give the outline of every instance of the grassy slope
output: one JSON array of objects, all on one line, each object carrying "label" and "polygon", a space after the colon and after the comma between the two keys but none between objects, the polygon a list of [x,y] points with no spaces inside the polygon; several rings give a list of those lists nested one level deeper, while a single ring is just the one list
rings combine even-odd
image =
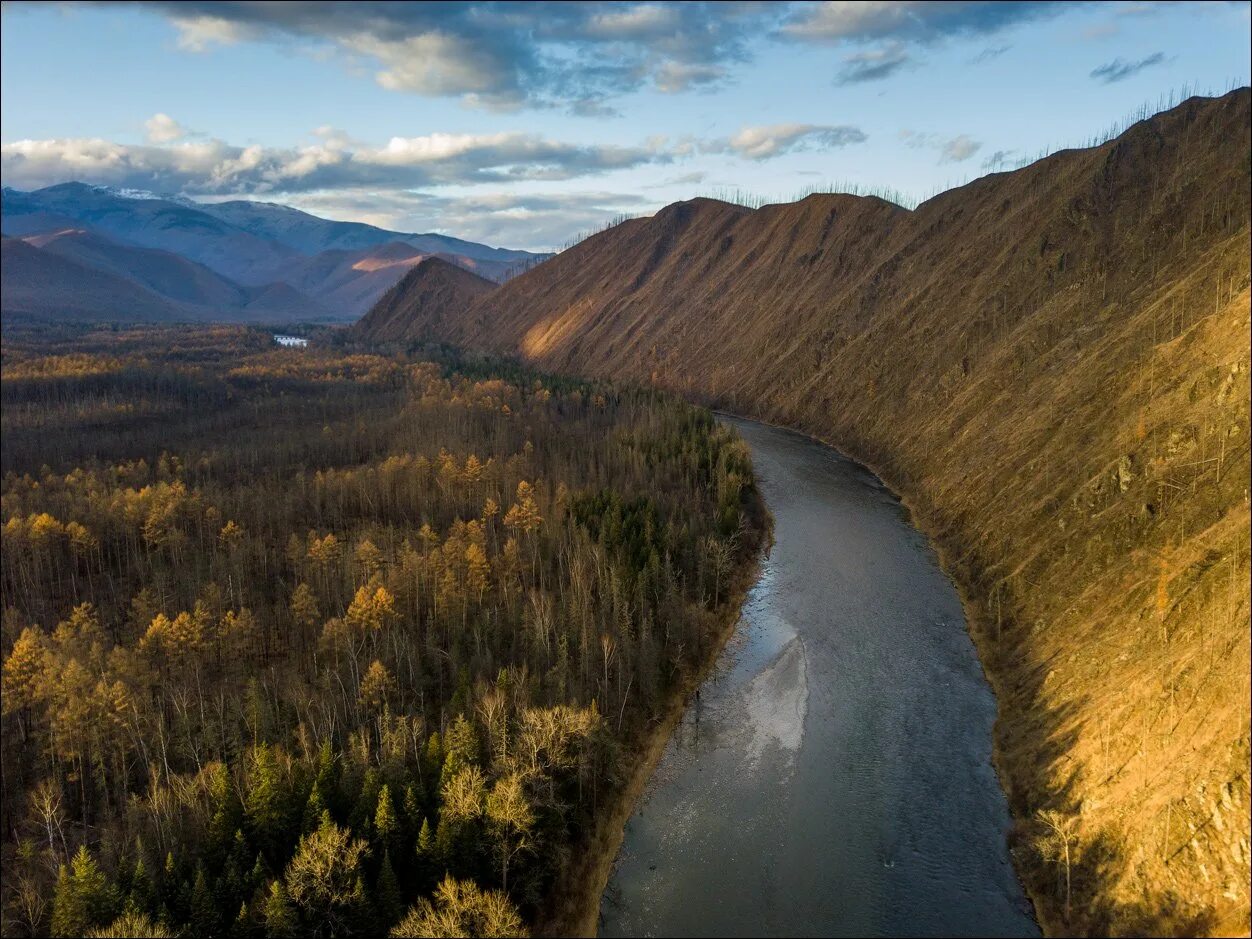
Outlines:
[{"label": "grassy slope", "polygon": [[[1219,99],[1192,99],[1096,149],[1061,152],[1017,172],[986,177],[909,212],[872,198],[822,196],[754,211],[700,199],[615,227],[512,281],[453,322],[413,323],[413,334],[519,354],[550,369],[646,379],[727,408],[809,431],[869,462],[909,500],[965,594],[972,628],[1000,701],[996,756],[1018,823],[1014,851],[1049,932],[1247,932],[1249,911],[1249,92],[1243,89]],[[1070,817],[1076,834],[1073,908],[1067,913],[1059,867],[1039,856],[1039,810]]]}]

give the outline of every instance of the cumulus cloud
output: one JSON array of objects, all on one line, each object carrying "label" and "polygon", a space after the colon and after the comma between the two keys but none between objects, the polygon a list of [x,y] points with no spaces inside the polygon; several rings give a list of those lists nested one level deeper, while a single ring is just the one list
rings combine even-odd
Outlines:
[{"label": "cumulus cloud", "polygon": [[1163,52],[1156,52],[1140,60],[1129,62],[1117,58],[1094,69],[1090,73],[1090,77],[1107,84],[1124,80],[1147,68],[1164,63],[1166,58]]},{"label": "cumulus cloud", "polygon": [[364,146],[329,128],[323,128],[315,144],[290,148],[232,145],[218,139],[186,140],[169,145],[126,145],[99,139],[18,140],[0,145],[0,172],[6,185],[27,189],[72,180],[157,191],[193,194],[292,192],[373,186],[396,188],[541,180],[564,180],[648,164],[671,162],[673,155],[655,142],[636,147],[571,144],[525,133],[461,134],[436,133],[417,137],[394,137],[381,147]]},{"label": "cumulus cloud", "polygon": [[232,45],[246,38],[250,38],[255,34],[246,25],[224,17],[204,15],[174,16],[172,21],[178,31],[177,46],[184,51],[199,53],[207,51],[214,45]]},{"label": "cumulus cloud", "polygon": [[[1062,12],[1065,4],[1044,2],[922,2],[828,2],[800,5],[786,19],[779,34],[793,40],[811,43],[861,46],[862,50],[845,56],[835,83],[842,85],[886,79],[915,59],[914,49],[954,39],[988,36],[1017,25]],[[1008,46],[986,48],[975,61],[984,61],[1003,53]]]},{"label": "cumulus cloud", "polygon": [[932,149],[938,151],[940,164],[962,162],[970,158],[981,149],[982,143],[965,134],[948,137],[936,134],[904,130],[899,136],[910,147],[920,149]]},{"label": "cumulus cloud", "polygon": [[940,163],[961,162],[970,158],[981,148],[982,144],[965,134],[961,134],[945,141],[939,146],[940,156]]},{"label": "cumulus cloud", "polygon": [[910,58],[902,43],[892,42],[880,47],[844,56],[843,67],[836,76],[836,84],[845,85],[887,78],[910,62]]},{"label": "cumulus cloud", "polygon": [[146,140],[154,144],[169,143],[186,137],[190,134],[185,127],[165,113],[156,113],[144,123]]},{"label": "cumulus cloud", "polygon": [[160,0],[136,5],[167,17],[177,32],[178,47],[196,53],[245,41],[285,41],[353,68],[369,67],[380,85],[396,92],[458,99],[469,107],[512,111],[524,107],[562,107],[582,116],[610,114],[609,99],[646,88],[670,94],[719,87],[729,81],[735,65],[750,60],[761,44],[773,41],[874,46],[846,62],[847,81],[867,81],[888,76],[903,64],[905,47],[932,45],[949,39],[981,37],[1059,12],[1066,4],[1046,2],[847,2],[734,3],[639,0],[617,3],[526,2],[398,3],[363,0],[349,4],[316,2],[242,3],[207,0]]},{"label": "cumulus cloud", "polygon": [[833,149],[865,141],[867,137],[859,128],[848,125],[823,125],[789,123],[767,126],[745,126],[730,137],[698,142],[697,148],[704,153],[732,153],[746,159],[760,161],[794,151]]},{"label": "cumulus cloud", "polygon": [[723,82],[728,64],[748,59],[752,43],[775,32],[787,12],[785,5],[678,2],[637,2],[610,4],[468,2],[455,4],[363,2],[349,4],[301,2],[245,4],[199,0],[142,4],[142,8],[163,13],[178,31],[178,46],[193,53],[243,41],[292,40],[307,48],[340,53],[345,62],[369,62],[380,85],[393,91],[460,99],[465,105],[499,110],[560,105],[581,114],[602,114],[605,99],[648,87],[671,94]]}]

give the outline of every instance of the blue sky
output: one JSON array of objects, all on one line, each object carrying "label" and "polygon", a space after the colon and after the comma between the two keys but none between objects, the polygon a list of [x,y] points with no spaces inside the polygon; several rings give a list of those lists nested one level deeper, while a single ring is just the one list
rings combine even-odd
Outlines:
[{"label": "blue sky", "polygon": [[1217,94],[1249,80],[1249,3],[563,4],[192,4],[4,4],[0,132],[3,184],[26,189],[72,179],[214,199],[247,197],[287,203],[326,216],[534,249],[551,248],[619,213],[644,214],[674,200],[738,189],[776,200],[839,184],[892,189],[916,199],[1059,146],[1077,144],[1184,84]]}]

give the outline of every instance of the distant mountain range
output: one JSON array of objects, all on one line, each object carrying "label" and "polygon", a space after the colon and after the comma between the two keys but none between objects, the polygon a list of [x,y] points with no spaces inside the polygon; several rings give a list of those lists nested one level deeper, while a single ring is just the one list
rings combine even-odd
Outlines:
[{"label": "distant mountain range", "polygon": [[442,235],[393,232],[365,224],[327,220],[278,204],[243,201],[203,204],[180,197],[72,183],[26,192],[4,188],[0,208],[4,266],[1,307],[6,318],[118,321],[351,321],[362,315],[412,267],[433,256],[497,283],[547,256],[535,253],[491,247]]}]

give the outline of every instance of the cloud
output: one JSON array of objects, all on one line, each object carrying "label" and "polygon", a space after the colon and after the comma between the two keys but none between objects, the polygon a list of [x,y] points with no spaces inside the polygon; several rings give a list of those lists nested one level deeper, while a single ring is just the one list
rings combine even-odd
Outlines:
[{"label": "cloud", "polygon": [[998,150],[991,154],[982,161],[981,168],[993,172],[998,171],[1010,162],[1010,158],[1018,151],[1014,149],[1007,150]]},{"label": "cloud", "polygon": [[988,47],[969,60],[969,64],[974,65],[984,64],[997,58],[1004,54],[1013,47],[1007,44],[999,46]]},{"label": "cloud", "polygon": [[939,152],[939,164],[962,162],[970,158],[982,147],[982,143],[965,134],[949,137],[936,134],[915,132],[911,130],[905,130],[900,132],[900,137],[909,147],[917,149],[932,149]]},{"label": "cloud", "polygon": [[575,232],[596,229],[615,216],[652,211],[656,204],[637,195],[611,192],[586,192],[525,195],[497,192],[455,198],[413,191],[384,192],[360,190],[352,191],[302,193],[288,200],[295,207],[325,217],[368,222],[391,230],[446,233],[487,244],[525,247],[534,251],[559,249]]},{"label": "cloud", "polygon": [[698,185],[704,182],[707,178],[708,173],[701,171],[697,171],[667,178],[655,184],[648,185],[642,188],[653,189],[665,188],[671,186],[683,186]]},{"label": "cloud", "polygon": [[1166,58],[1163,52],[1157,52],[1137,61],[1129,62],[1117,58],[1094,69],[1090,73],[1090,77],[1107,84],[1124,80],[1147,68],[1164,63]]},{"label": "cloud", "polygon": [[1067,4],[1044,2],[953,2],[935,3],[919,0],[915,2],[826,2],[800,7],[781,28],[782,33],[792,38],[813,42],[869,42],[886,40],[928,44],[951,38],[986,35],[1023,23],[1061,12]]},{"label": "cloud", "polygon": [[836,76],[835,81],[837,85],[845,85],[876,80],[885,79],[909,63],[910,59],[902,43],[892,42],[878,48],[844,56],[843,67]]},{"label": "cloud", "polygon": [[177,47],[184,51],[199,53],[205,52],[215,45],[232,45],[247,38],[251,38],[256,34],[244,25],[226,18],[208,15],[198,15],[189,17],[177,16],[171,18],[178,32]]},{"label": "cloud", "polygon": [[758,161],[801,150],[824,150],[837,148],[866,141],[867,137],[859,128],[848,125],[837,126],[789,123],[769,126],[745,126],[729,138],[700,142],[697,147],[704,153],[732,153],[747,159]]},{"label": "cloud", "polygon": [[169,143],[189,136],[189,131],[177,121],[164,113],[156,113],[144,123],[146,140],[150,143],[157,144]]},{"label": "cloud", "polygon": [[667,94],[721,84],[730,64],[748,60],[755,43],[774,33],[787,13],[787,6],[760,3],[642,2],[607,4],[470,2],[466,3],[237,3],[186,0],[138,4],[143,9],[165,15],[177,31],[177,46],[192,53],[246,41],[291,41],[308,50],[331,54],[348,66],[365,61],[382,87],[399,92],[458,99],[467,106],[503,111],[527,107],[563,107],[580,114],[600,114],[607,99],[650,87]]},{"label": "cloud", "polygon": [[[925,2],[828,2],[800,5],[786,18],[779,31],[780,37],[807,43],[862,46],[864,50],[846,55],[835,83],[843,85],[889,78],[915,58],[914,49],[953,40],[989,36],[1012,27],[1063,12],[1067,4],[1042,2]],[[982,62],[1003,53],[1009,46],[988,48],[973,61]]]},{"label": "cloud", "polygon": [[322,128],[317,143],[299,147],[234,146],[218,139],[186,140],[167,145],[124,145],[100,139],[20,140],[0,145],[0,173],[6,185],[30,189],[70,180],[165,192],[200,194],[295,192],[354,187],[402,188],[541,180],[565,180],[644,165],[672,162],[673,154],[656,141],[638,147],[571,144],[527,133],[459,134],[437,133],[414,137],[394,137],[381,147],[364,146],[329,128]]},{"label": "cloud", "polygon": [[982,147],[981,142],[974,140],[967,135],[961,134],[942,143],[939,148],[940,152],[940,163],[961,162],[970,158]]}]

